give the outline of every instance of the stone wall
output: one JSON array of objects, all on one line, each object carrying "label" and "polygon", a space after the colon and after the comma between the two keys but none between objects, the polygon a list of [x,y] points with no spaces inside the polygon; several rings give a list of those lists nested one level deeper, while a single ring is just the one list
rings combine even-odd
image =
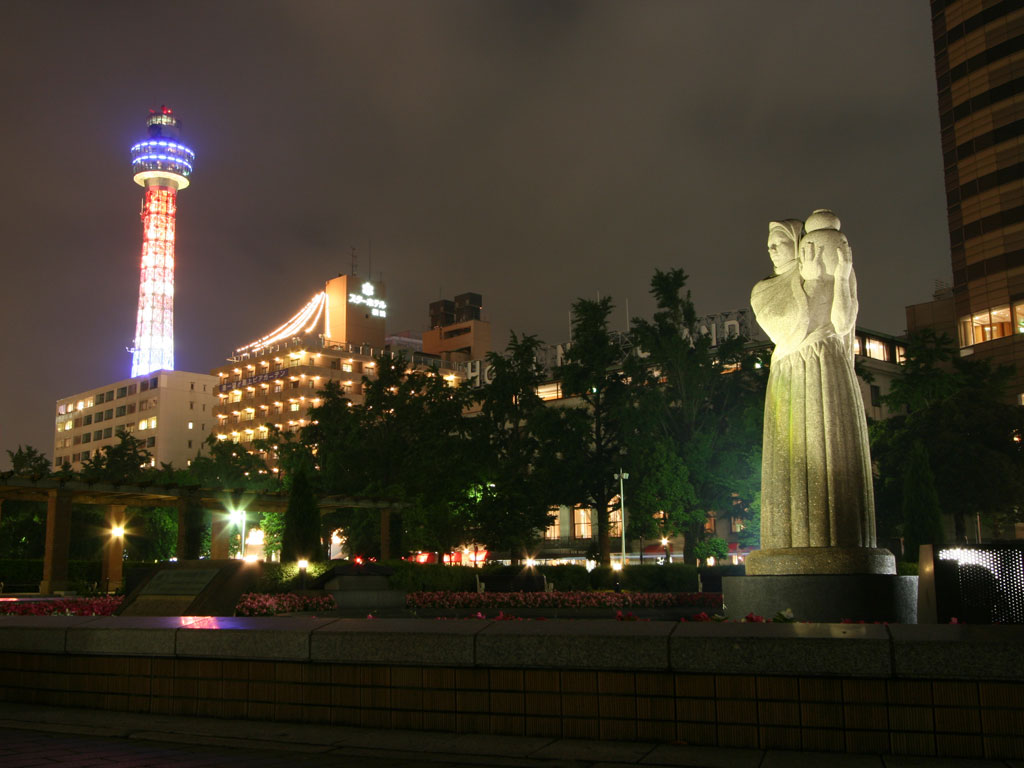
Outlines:
[{"label": "stone wall", "polygon": [[591,621],[439,621],[398,619],[42,617],[0,616],[0,698],[8,701],[129,711],[447,731],[676,742],[705,745],[969,757],[1024,758],[1024,627],[1003,627],[790,624],[786,625]]}]

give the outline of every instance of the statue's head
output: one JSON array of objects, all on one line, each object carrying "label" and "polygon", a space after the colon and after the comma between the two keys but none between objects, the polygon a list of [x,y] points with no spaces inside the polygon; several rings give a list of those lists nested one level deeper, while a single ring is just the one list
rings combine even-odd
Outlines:
[{"label": "statue's head", "polygon": [[802,229],[804,224],[798,220],[771,221],[769,225],[768,248],[769,254],[777,273],[784,271],[796,264],[797,247]]}]

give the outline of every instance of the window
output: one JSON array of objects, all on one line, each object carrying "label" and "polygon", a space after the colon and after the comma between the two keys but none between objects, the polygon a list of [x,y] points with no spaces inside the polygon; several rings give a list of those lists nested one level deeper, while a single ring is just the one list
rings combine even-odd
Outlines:
[{"label": "window", "polygon": [[[621,509],[609,511],[609,536],[619,538],[622,534],[622,520]],[[617,501],[617,499],[613,499],[613,501]]]},{"label": "window", "polygon": [[93,440],[98,440],[102,439],[102,430],[96,430],[93,434]]},{"label": "window", "polygon": [[345,372],[353,372],[353,367],[351,363],[346,363],[342,364],[341,369]]},{"label": "window", "polygon": [[79,445],[82,441],[82,437],[78,435],[74,435],[72,445]]},{"label": "window", "polygon": [[283,382],[279,380],[274,381],[273,392],[278,393],[283,392]]},{"label": "window", "polygon": [[103,430],[103,439],[107,439],[112,437],[112,427],[108,427]]},{"label": "window", "polygon": [[880,396],[880,386],[871,384],[870,387],[870,399],[872,407],[881,407]]},{"label": "window", "polygon": [[1011,335],[1013,331],[1010,315],[1010,308],[1007,304],[1003,306],[984,310],[960,318],[959,325],[960,346],[964,347],[989,341]]},{"label": "window", "polygon": [[187,428],[188,430],[192,430],[194,427],[194,422],[190,421],[188,422],[187,423]]},{"label": "window", "polygon": [[158,388],[158,377],[152,377],[149,381],[149,385],[150,389],[154,389]]},{"label": "window", "polygon": [[91,434],[87,433],[85,433],[84,435],[83,433],[81,440],[82,444],[88,443],[91,442]]},{"label": "window", "polygon": [[137,385],[134,383],[127,385],[127,395],[132,395],[136,393],[137,389]]},{"label": "window", "polygon": [[194,391],[195,389],[195,382],[193,381],[191,382],[190,383],[190,391]]},{"label": "window", "polygon": [[107,409],[104,414],[104,419],[109,420],[114,417],[113,416],[113,409]]},{"label": "window", "polygon": [[143,381],[138,383],[139,392],[143,392],[148,391],[149,387],[148,381]]},{"label": "window", "polygon": [[146,447],[149,448],[155,447],[156,442],[156,438],[154,437],[149,437],[146,442]]},{"label": "window", "polygon": [[112,390],[106,393],[105,397],[105,401],[108,402],[112,401],[114,398],[114,391]]},{"label": "window", "polygon": [[745,524],[742,518],[733,516],[731,520],[730,528],[732,533],[738,533],[745,529]]},{"label": "window", "polygon": [[589,539],[593,538],[590,511],[589,509],[576,507],[573,511],[573,534],[575,539]]},{"label": "window", "polygon": [[289,410],[293,412],[297,412],[300,410],[300,406],[299,402],[295,401],[294,401],[290,403]]},{"label": "window", "polygon": [[192,445],[193,441],[192,440],[188,440],[187,443],[187,447],[191,449],[194,446]]},{"label": "window", "polygon": [[82,425],[91,425],[93,422],[93,416],[91,414],[83,416]]},{"label": "window", "polygon": [[300,383],[298,380],[295,380],[290,382],[291,389],[292,388],[298,388]]},{"label": "window", "polygon": [[131,403],[127,405],[127,413],[130,414],[135,413],[136,409],[136,404],[132,403]]},{"label": "window", "polygon": [[189,410],[194,410],[194,401],[190,401],[189,404]]},{"label": "window", "polygon": [[550,521],[544,532],[544,540],[556,540],[560,539],[560,529],[561,507],[553,507],[548,511],[553,517],[548,516]]},{"label": "window", "polygon": [[704,527],[704,531],[708,533],[713,535],[717,533],[717,526],[716,519],[713,515],[709,514],[705,521]]},{"label": "window", "polygon": [[867,357],[874,359],[885,361],[889,361],[889,351],[888,346],[884,341],[874,338],[866,337],[865,342]]},{"label": "window", "polygon": [[122,398],[127,395],[127,386],[121,387],[117,389],[116,398]]},{"label": "window", "polygon": [[117,407],[115,411],[116,417],[122,417],[126,415],[127,409],[128,408],[124,405]]},{"label": "window", "polygon": [[104,420],[104,416],[103,412],[97,412],[94,417],[94,422],[98,423],[102,422]]},{"label": "window", "polygon": [[240,389],[235,389],[231,391],[229,398],[229,402],[236,403],[241,401],[242,393]]},{"label": "window", "polygon": [[104,401],[104,394],[102,393],[98,393],[95,397],[95,404],[102,404]]}]

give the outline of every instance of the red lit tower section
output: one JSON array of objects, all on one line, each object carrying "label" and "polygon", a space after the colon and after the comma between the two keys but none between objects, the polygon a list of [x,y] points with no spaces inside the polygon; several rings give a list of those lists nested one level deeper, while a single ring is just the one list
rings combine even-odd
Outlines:
[{"label": "red lit tower section", "polygon": [[195,156],[194,152],[179,140],[181,123],[165,105],[159,110],[151,110],[147,123],[148,137],[131,148],[134,181],[145,189],[142,211],[143,237],[139,298],[136,329],[132,353],[131,377],[141,376],[155,370],[174,370],[173,316],[176,200],[177,192],[189,185]]}]

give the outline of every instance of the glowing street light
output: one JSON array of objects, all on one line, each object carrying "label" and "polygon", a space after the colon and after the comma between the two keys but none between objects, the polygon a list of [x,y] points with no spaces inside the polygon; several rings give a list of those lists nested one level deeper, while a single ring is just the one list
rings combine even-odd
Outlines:
[{"label": "glowing street light", "polygon": [[661,543],[664,548],[665,554],[665,564],[671,564],[671,557],[669,547],[669,540],[663,537],[661,540]]},{"label": "glowing street light", "polygon": [[125,529],[123,525],[116,525],[111,528],[111,536],[118,539],[123,538],[125,533]]},{"label": "glowing street light", "polygon": [[309,564],[307,559],[300,559],[297,564],[301,575],[301,587],[304,591],[306,588],[306,578],[308,566]]}]

